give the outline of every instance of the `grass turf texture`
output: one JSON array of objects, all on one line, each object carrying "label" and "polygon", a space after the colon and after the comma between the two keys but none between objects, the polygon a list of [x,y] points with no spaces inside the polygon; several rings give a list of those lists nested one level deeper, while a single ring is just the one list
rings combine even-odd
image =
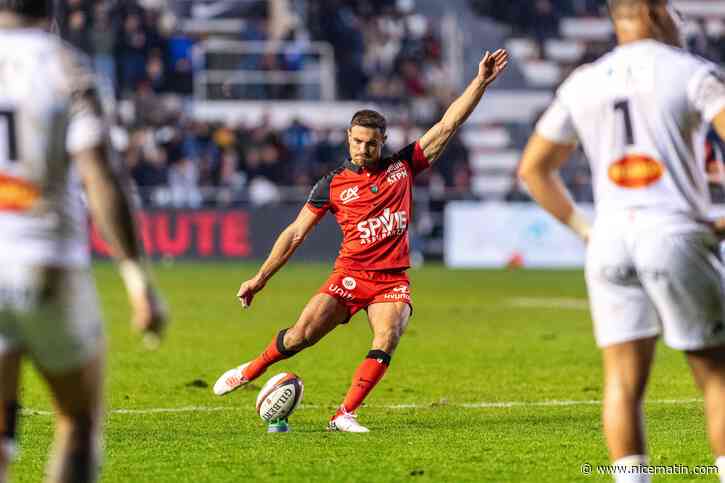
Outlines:
[{"label": "grass turf texture", "polygon": [[[581,464],[608,464],[600,427],[599,404],[463,408],[460,403],[566,400],[588,401],[601,399],[601,359],[593,341],[582,273],[578,271],[453,271],[434,265],[410,272],[415,314],[387,373],[360,412],[360,421],[373,432],[363,435],[324,432],[326,422],[345,394],[354,369],[368,351],[371,338],[364,312],[331,333],[316,346],[272,368],[251,387],[218,399],[209,388],[223,371],[258,354],[279,329],[292,324],[305,303],[327,277],[328,266],[292,264],[281,271],[245,312],[234,299],[239,283],[257,268],[248,264],[179,264],[156,267],[156,277],[172,308],[173,322],[162,350],[149,354],[127,327],[129,312],[121,282],[110,264],[98,264],[95,269],[110,338],[109,376],[107,386],[106,454],[102,482],[339,481],[513,481],[522,482],[611,481],[611,477],[581,475]],[[646,404],[652,464],[712,465],[706,441],[701,401],[681,402],[698,397],[682,355],[660,345],[648,394],[649,400],[680,400],[676,403],[654,402]],[[52,418],[44,412],[52,408],[45,388],[27,362],[24,368],[22,402],[27,409],[21,420],[21,456],[12,469],[11,482],[40,482],[52,431]],[[290,419],[291,433],[270,435],[253,409],[257,391],[268,377],[284,370],[296,371],[305,382],[305,400]],[[655,481],[715,481],[715,476],[658,476]],[[117,412],[158,408],[192,408],[185,412]]]}]

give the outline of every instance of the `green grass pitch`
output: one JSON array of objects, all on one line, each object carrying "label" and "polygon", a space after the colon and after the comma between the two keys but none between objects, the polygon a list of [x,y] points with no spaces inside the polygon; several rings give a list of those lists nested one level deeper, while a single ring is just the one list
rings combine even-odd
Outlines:
[{"label": "green grass pitch", "polygon": [[[94,267],[110,336],[103,482],[135,482],[339,481],[344,482],[428,481],[554,482],[611,481],[610,477],[581,475],[580,465],[608,463],[600,425],[601,373],[599,352],[594,346],[581,271],[451,271],[435,264],[410,272],[415,313],[387,374],[360,411],[360,421],[372,431],[363,435],[324,432],[327,420],[344,395],[353,372],[369,348],[371,338],[364,312],[297,357],[276,365],[251,387],[218,399],[209,387],[223,371],[258,354],[280,328],[291,325],[308,299],[325,280],[329,266],[292,264],[279,273],[246,311],[241,309],[235,297],[239,284],[256,269],[256,264],[176,264],[156,267],[156,276],[172,309],[173,321],[165,345],[156,353],[146,352],[127,326],[129,312],[120,280],[109,263]],[[652,464],[712,465],[705,435],[702,405],[682,355],[660,345],[646,405]],[[52,431],[51,405],[46,390],[28,363],[24,365],[20,457],[12,469],[11,482],[40,482]],[[306,384],[303,404],[292,417],[290,434],[268,435],[253,406],[257,391],[266,378],[283,370],[298,372]],[[715,476],[659,477],[654,481],[716,481]]]}]

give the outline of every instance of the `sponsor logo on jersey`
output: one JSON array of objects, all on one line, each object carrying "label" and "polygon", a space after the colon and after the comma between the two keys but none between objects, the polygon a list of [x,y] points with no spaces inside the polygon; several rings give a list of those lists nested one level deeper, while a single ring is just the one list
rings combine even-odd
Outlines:
[{"label": "sponsor logo on jersey", "polygon": [[405,166],[403,162],[399,161],[396,161],[388,166],[386,170],[386,174],[401,170],[405,170]]},{"label": "sponsor logo on jersey", "polygon": [[388,300],[410,300],[410,295],[409,286],[403,285],[395,288],[391,292],[384,294],[384,298]]},{"label": "sponsor logo on jersey", "polygon": [[396,235],[401,235],[406,232],[408,220],[407,213],[403,210],[394,213],[387,207],[381,216],[366,220],[357,224],[358,231],[360,232],[360,242],[362,246],[371,243]]},{"label": "sponsor logo on jersey", "polygon": [[329,291],[334,295],[336,295],[342,298],[347,300],[351,300],[354,298],[353,294],[347,291],[341,287],[335,284],[331,284],[328,288]]},{"label": "sponsor logo on jersey", "polygon": [[0,174],[0,211],[25,211],[31,208],[40,196],[40,191],[36,186],[22,179]]},{"label": "sponsor logo on jersey", "polygon": [[608,170],[608,175],[610,180],[617,185],[624,188],[642,188],[650,185],[658,181],[663,175],[665,170],[663,165],[659,162],[645,155],[628,155],[611,165]]},{"label": "sponsor logo on jersey", "polygon": [[342,204],[345,205],[350,202],[351,202],[360,198],[359,191],[359,186],[355,186],[344,190],[340,193],[340,199]]},{"label": "sponsor logo on jersey", "polygon": [[405,167],[405,165],[399,161],[392,164],[387,168],[386,173],[386,179],[389,185],[392,185],[405,178],[409,175]]},{"label": "sponsor logo on jersey", "polygon": [[343,278],[342,283],[344,287],[345,288],[349,290],[354,290],[356,287],[356,281],[354,278],[350,277],[347,277]]}]

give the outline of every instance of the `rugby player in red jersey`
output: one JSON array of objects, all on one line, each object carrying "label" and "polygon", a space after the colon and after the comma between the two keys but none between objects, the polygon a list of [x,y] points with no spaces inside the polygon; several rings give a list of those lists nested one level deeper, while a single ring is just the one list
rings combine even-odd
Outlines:
[{"label": "rugby player in red jersey", "polygon": [[349,158],[339,167],[321,179],[315,186],[296,220],[281,233],[267,258],[255,276],[241,285],[237,295],[244,307],[250,306],[254,297],[287,261],[313,228],[328,211],[334,215],[343,232],[343,242],[331,276],[311,299],[294,325],[279,332],[264,351],[255,359],[224,373],[213,386],[214,394],[224,395],[259,377],[269,366],[314,344],[338,325],[345,323],[359,310],[366,309],[373,336],[371,349],[356,371],[346,397],[329,424],[329,430],[349,432],[368,432],[357,420],[355,412],[386,371],[412,312],[408,277],[409,259],[408,227],[411,217],[413,178],[437,160],[450,139],[478,104],[488,85],[494,81],[507,66],[508,54],[504,49],[492,53],[486,52],[478,67],[478,73],[460,97],[451,104],[440,121],[418,140],[386,159],[380,155],[386,139],[386,119],[376,111],[364,110],[354,114],[348,132]]}]

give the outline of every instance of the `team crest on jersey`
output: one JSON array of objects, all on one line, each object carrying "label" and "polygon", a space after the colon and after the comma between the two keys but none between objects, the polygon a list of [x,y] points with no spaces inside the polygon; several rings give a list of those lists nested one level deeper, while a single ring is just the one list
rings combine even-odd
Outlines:
[{"label": "team crest on jersey", "polygon": [[645,155],[633,154],[635,155],[628,155],[609,166],[608,173],[609,179],[618,186],[625,188],[642,188],[650,185],[656,182],[663,176],[665,169],[661,163]]},{"label": "team crest on jersey", "polygon": [[360,198],[359,191],[359,186],[354,186],[344,190],[340,194],[340,199],[342,204],[345,205],[350,202],[351,202]]},{"label": "team crest on jersey", "polygon": [[353,278],[348,276],[348,277],[343,278],[342,283],[344,287],[348,290],[354,290],[356,287],[356,280]]},{"label": "team crest on jersey", "polygon": [[22,179],[0,174],[0,211],[16,211],[20,212],[25,211],[31,208],[40,196],[39,189],[34,185]]}]

